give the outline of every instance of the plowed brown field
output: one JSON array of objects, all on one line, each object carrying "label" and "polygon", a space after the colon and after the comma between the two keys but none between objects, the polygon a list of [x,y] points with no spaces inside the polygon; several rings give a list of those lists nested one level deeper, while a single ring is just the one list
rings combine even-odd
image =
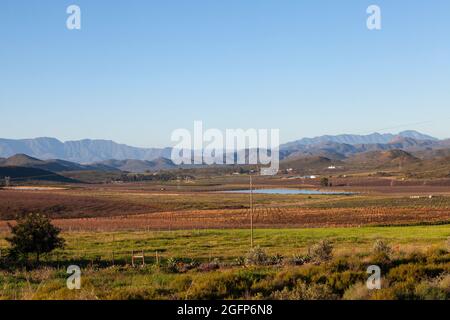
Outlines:
[{"label": "plowed brown field", "polygon": [[[327,209],[303,209],[257,208],[254,212],[254,226],[261,228],[319,227],[340,227],[378,225],[394,225],[428,223],[450,223],[450,212],[446,210],[426,209],[347,208]],[[64,230],[79,231],[107,231],[130,230],[165,230],[188,229],[244,228],[249,227],[250,210],[202,210],[163,212],[136,215],[92,218],[57,219],[53,222]],[[6,229],[7,221],[1,221],[0,230]]]}]

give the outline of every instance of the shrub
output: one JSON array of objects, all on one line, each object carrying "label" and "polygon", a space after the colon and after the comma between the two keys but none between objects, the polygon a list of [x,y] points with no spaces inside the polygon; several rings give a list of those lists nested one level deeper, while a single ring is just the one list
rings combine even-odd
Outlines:
[{"label": "shrub", "polygon": [[213,261],[207,263],[203,263],[198,266],[198,270],[202,272],[207,272],[219,269],[220,267],[220,265],[218,259],[214,259]]},{"label": "shrub", "polygon": [[347,270],[342,272],[334,272],[328,275],[326,281],[328,285],[332,288],[335,293],[343,294],[347,289],[356,283],[360,281],[364,281],[368,278],[366,272],[358,271]]},{"label": "shrub", "polygon": [[117,288],[113,290],[109,294],[107,298],[109,299],[116,300],[150,300],[155,298],[155,290],[152,288],[146,288],[136,287],[128,288],[130,287],[126,287],[124,288]]},{"label": "shrub", "polygon": [[426,263],[427,259],[427,256],[423,253],[415,251],[411,252],[406,256],[406,262],[415,263]]},{"label": "shrub", "polygon": [[427,251],[427,262],[432,264],[441,263],[449,263],[450,261],[450,255],[447,251],[447,250],[440,248],[433,248]]},{"label": "shrub", "polygon": [[444,291],[442,289],[435,286],[432,283],[422,282],[416,287],[415,294],[419,299],[424,300],[446,300],[446,295]]},{"label": "shrub", "polygon": [[446,293],[447,295],[447,299],[450,299],[450,274],[447,274],[443,276],[439,279],[439,287],[443,289]]},{"label": "shrub", "polygon": [[338,295],[334,294],[329,286],[325,284],[319,284],[315,283],[307,284],[302,281],[297,281],[295,286],[290,291],[286,286],[283,290],[274,292],[272,295],[272,299],[283,300],[333,300],[338,299]]},{"label": "shrub", "polygon": [[186,261],[182,261],[177,264],[177,266],[178,272],[183,273],[196,268],[201,264],[199,262],[193,259],[189,259]]},{"label": "shrub", "polygon": [[372,293],[372,297],[370,297],[374,300],[394,300],[398,299],[393,288],[383,288],[379,290],[373,290]]},{"label": "shrub", "polygon": [[450,299],[450,274],[445,274],[430,280],[426,280],[421,282],[416,286],[415,290],[415,294],[418,299],[427,300],[446,300]]},{"label": "shrub", "polygon": [[376,255],[385,255],[389,257],[391,255],[392,251],[391,247],[386,243],[382,240],[376,240],[373,246],[373,253]]},{"label": "shrub", "polygon": [[247,254],[245,260],[245,264],[248,265],[264,265],[268,264],[269,260],[269,258],[265,251],[258,246],[257,247],[251,248]]},{"label": "shrub", "polygon": [[358,282],[352,286],[347,289],[344,293],[343,298],[345,300],[369,300],[371,296],[371,291],[367,288],[367,284],[362,282]]},{"label": "shrub", "polygon": [[307,263],[311,262],[311,257],[308,255],[293,255],[291,259],[288,260],[288,263],[294,265],[303,265]]},{"label": "shrub", "polygon": [[179,266],[181,263],[181,259],[174,257],[169,257],[166,263],[167,271],[170,272],[175,273],[179,272]]},{"label": "shrub", "polygon": [[211,273],[195,279],[190,289],[186,294],[184,298],[187,299],[201,300],[208,299],[236,299],[236,298],[252,296],[256,293],[251,290],[253,284],[259,281],[265,277],[264,275],[252,270],[241,270],[237,272],[233,271],[224,271]]},{"label": "shrub", "polygon": [[390,263],[392,250],[390,246],[382,240],[376,240],[373,246],[372,251],[372,256],[373,258],[372,263],[379,265],[385,265]]},{"label": "shrub", "polygon": [[441,275],[445,272],[445,267],[442,265],[429,264],[425,265],[413,264],[403,264],[389,270],[388,276],[390,280],[397,282],[417,283],[419,280],[439,277]]},{"label": "shrub", "polygon": [[244,266],[245,264],[245,257],[239,257],[234,260],[234,264],[238,266]]},{"label": "shrub", "polygon": [[330,261],[332,257],[333,246],[331,242],[327,240],[322,240],[311,247],[309,251],[309,255],[310,255],[313,262],[318,263]]},{"label": "shrub", "polygon": [[283,263],[284,259],[284,257],[280,254],[275,254],[277,255],[270,256],[269,261],[270,259],[270,264],[273,265],[281,265]]}]

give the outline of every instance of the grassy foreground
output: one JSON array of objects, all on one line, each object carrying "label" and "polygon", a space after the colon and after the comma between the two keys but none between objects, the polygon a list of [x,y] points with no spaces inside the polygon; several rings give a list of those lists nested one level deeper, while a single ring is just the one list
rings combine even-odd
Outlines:
[{"label": "grassy foreground", "polygon": [[[7,299],[222,299],[232,298],[275,299],[423,299],[431,298],[450,299],[450,256],[447,240],[450,235],[450,225],[434,226],[383,227],[255,230],[255,244],[263,248],[272,259],[270,265],[243,265],[244,258],[249,249],[250,235],[249,230],[211,230],[189,231],[91,233],[64,233],[67,244],[66,250],[46,256],[42,265],[38,267],[10,268],[3,257],[0,272],[0,298]],[[329,239],[333,244],[333,260],[321,263],[299,262],[310,246],[322,239]],[[364,286],[368,276],[365,269],[372,264],[379,265],[382,269],[383,289],[370,291]],[[82,272],[82,290],[68,290],[66,286],[66,268],[72,264],[80,265]],[[393,249],[388,258],[373,254],[372,247],[376,239],[383,239]],[[132,250],[146,252],[146,266],[134,268],[130,266]],[[4,250],[7,246],[5,240],[0,240],[0,247]],[[159,263],[155,263],[157,251]]]}]

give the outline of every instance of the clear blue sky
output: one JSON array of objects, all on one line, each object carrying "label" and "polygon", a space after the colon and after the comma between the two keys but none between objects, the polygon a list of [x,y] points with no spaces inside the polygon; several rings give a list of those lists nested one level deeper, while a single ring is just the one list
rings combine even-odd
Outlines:
[{"label": "clear blue sky", "polygon": [[[443,138],[450,138],[450,2],[446,0],[421,1],[309,0],[238,0],[78,1],[60,1],[1,0],[0,8],[0,138],[20,138],[50,136],[65,140],[88,138],[102,138],[138,146],[170,146],[170,133],[177,128],[192,128],[194,120],[203,120],[206,128],[281,128],[281,142],[323,134],[384,132],[414,129]],[[371,4],[378,4],[382,10],[382,31],[369,31],[366,27],[366,8]],[[82,12],[82,31],[66,30],[66,7],[71,4],[80,5]]]}]

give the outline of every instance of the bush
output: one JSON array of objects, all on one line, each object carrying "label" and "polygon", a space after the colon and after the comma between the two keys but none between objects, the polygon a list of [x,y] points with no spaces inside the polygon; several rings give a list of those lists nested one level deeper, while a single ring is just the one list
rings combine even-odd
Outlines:
[{"label": "bush", "polygon": [[334,272],[327,275],[327,279],[326,281],[328,285],[332,288],[333,292],[338,293],[341,295],[349,288],[356,283],[361,281],[365,281],[367,278],[367,273],[360,271],[347,270],[342,272]]},{"label": "bush", "polygon": [[257,293],[252,291],[253,284],[262,280],[266,276],[252,270],[241,270],[237,272],[229,270],[219,272],[215,272],[196,278],[189,290],[183,297],[185,299],[200,300],[223,299],[229,299],[248,298]]},{"label": "bush", "polygon": [[198,271],[203,272],[207,272],[216,270],[220,268],[220,265],[218,259],[214,259],[213,261],[207,263],[203,263],[198,266]]},{"label": "bush", "polygon": [[367,284],[362,282],[360,282],[355,284],[349,288],[344,292],[343,299],[346,300],[369,300],[371,296],[371,291],[367,288]]},{"label": "bush", "polygon": [[319,284],[315,283],[307,284],[302,281],[297,281],[295,286],[290,291],[287,287],[280,291],[277,291],[272,294],[272,298],[278,300],[333,300],[338,299],[338,295],[334,294],[329,286],[325,284]]},{"label": "bush", "polygon": [[193,259],[189,259],[186,261],[182,261],[176,265],[179,273],[183,273],[196,268],[201,264],[199,262]]},{"label": "bush", "polygon": [[244,266],[245,264],[245,257],[239,256],[241,257],[239,257],[234,260],[234,264],[237,266]]},{"label": "bush", "polygon": [[376,240],[373,246],[373,253],[376,255],[385,255],[388,257],[391,255],[392,251],[391,247],[386,243],[382,240]]},{"label": "bush", "polygon": [[291,259],[288,260],[288,263],[294,265],[303,265],[307,263],[311,262],[311,257],[308,255],[293,255]]},{"label": "bush", "polygon": [[445,274],[447,275],[442,276],[439,281],[439,287],[443,289],[446,293],[447,295],[447,299],[450,299],[450,274]]},{"label": "bush", "polygon": [[168,259],[166,263],[167,270],[168,272],[177,273],[179,272],[179,267],[182,262],[180,258],[172,257],[168,258]]},{"label": "bush", "polygon": [[415,294],[418,299],[425,300],[446,300],[450,298],[450,288],[442,286],[444,285],[448,285],[448,283],[445,283],[445,278],[440,278],[430,281],[423,281],[416,286],[415,290]]},{"label": "bush", "polygon": [[450,261],[450,255],[446,249],[438,248],[432,248],[427,251],[427,262],[433,264],[445,263],[449,263]]},{"label": "bush", "polygon": [[148,300],[155,299],[156,294],[154,289],[152,288],[148,288],[135,287],[131,288],[117,288],[113,290],[112,291],[108,296],[107,298],[109,299],[116,300]]},{"label": "bush", "polygon": [[391,261],[391,256],[392,250],[390,246],[382,240],[376,240],[374,244],[372,250],[372,263],[378,265],[388,265]]},{"label": "bush", "polygon": [[258,246],[257,247],[251,248],[247,254],[245,260],[245,264],[248,265],[267,265],[269,261],[269,258],[265,251]]},{"label": "bush", "polygon": [[284,259],[284,258],[281,254],[277,254],[273,256],[270,256],[269,260],[271,265],[281,265],[283,263]]},{"label": "bush", "polygon": [[310,248],[309,253],[313,262],[317,263],[326,262],[331,260],[333,256],[332,254],[333,248],[333,246],[331,242],[327,240],[322,240]]}]

